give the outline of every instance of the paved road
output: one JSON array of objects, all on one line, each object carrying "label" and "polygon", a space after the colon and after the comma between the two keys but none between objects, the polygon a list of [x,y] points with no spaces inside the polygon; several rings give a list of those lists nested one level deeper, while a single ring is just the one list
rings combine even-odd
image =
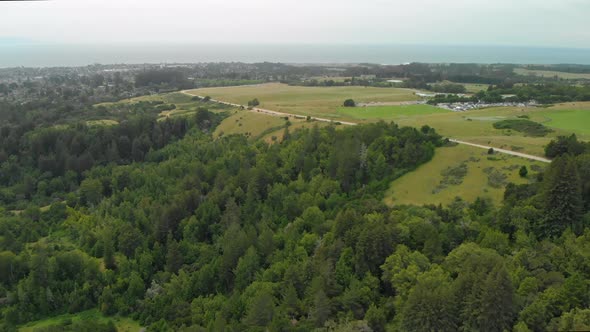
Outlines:
[{"label": "paved road", "polygon": [[[463,144],[488,150],[492,147],[496,153],[497,152],[519,157],[542,162],[549,163],[551,162],[551,160],[541,157],[533,155],[487,146],[454,139],[448,139],[451,141],[459,144]],[[274,111],[260,108],[254,108],[248,109],[248,106],[223,101],[211,99],[211,101],[222,104],[238,107],[243,107],[245,110],[253,112],[267,114],[272,116],[289,117],[303,119],[307,116]],[[336,121],[329,119],[314,117],[310,118],[317,121],[334,123],[338,122],[344,125],[357,125],[357,123],[342,121]],[[184,90],[183,93],[193,96],[204,97],[189,92],[189,90]]]},{"label": "paved road", "polygon": [[493,148],[495,152],[498,152],[519,157],[542,162],[548,163],[552,162],[549,159],[533,155],[522,153],[504,149],[497,148],[489,146],[482,145],[453,139],[449,139],[450,141],[461,144],[467,145],[484,149],[488,150],[491,148]]}]

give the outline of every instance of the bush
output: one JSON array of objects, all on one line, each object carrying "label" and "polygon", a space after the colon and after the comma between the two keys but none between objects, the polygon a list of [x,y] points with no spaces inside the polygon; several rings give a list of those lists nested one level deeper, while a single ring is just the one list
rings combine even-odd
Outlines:
[{"label": "bush", "polygon": [[526,178],[528,174],[528,170],[526,166],[523,165],[520,169],[519,172],[520,177],[525,178]]},{"label": "bush", "polygon": [[494,128],[499,129],[509,129],[521,132],[528,136],[540,137],[544,136],[552,131],[552,130],[539,123],[524,119],[510,119],[497,122],[493,124]]},{"label": "bush", "polygon": [[255,107],[259,105],[260,104],[258,99],[257,98],[253,98],[255,99],[248,101],[248,106],[253,107]]},{"label": "bush", "polygon": [[355,107],[356,105],[355,101],[352,99],[346,99],[343,104],[344,107]]}]

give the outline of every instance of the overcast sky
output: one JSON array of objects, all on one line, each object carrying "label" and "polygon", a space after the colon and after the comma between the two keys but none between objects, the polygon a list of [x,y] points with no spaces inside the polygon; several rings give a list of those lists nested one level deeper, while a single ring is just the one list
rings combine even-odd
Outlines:
[{"label": "overcast sky", "polygon": [[590,0],[308,0],[52,0],[43,2],[0,2],[0,40],[26,40],[54,43],[156,42],[213,43],[377,43],[512,45],[590,48]]}]

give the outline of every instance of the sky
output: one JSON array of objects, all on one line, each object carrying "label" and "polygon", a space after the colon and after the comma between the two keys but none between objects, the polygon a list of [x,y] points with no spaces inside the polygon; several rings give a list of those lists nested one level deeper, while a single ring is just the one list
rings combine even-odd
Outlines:
[{"label": "sky", "polygon": [[355,44],[360,43],[383,44],[503,45],[590,48],[590,1],[584,0],[319,0],[63,0],[16,2],[0,1],[0,40],[5,43],[28,42],[82,44],[126,43],[222,43]]}]

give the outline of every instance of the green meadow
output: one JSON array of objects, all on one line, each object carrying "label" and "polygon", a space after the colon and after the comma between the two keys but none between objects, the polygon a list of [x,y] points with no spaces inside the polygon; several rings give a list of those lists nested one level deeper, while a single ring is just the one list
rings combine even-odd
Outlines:
[{"label": "green meadow", "polygon": [[[417,169],[392,182],[384,200],[387,205],[408,204],[447,204],[453,201],[456,197],[460,197],[467,201],[474,201],[477,197],[488,198],[497,204],[502,201],[505,185],[510,182],[520,184],[534,181],[535,170],[542,170],[546,164],[503,154],[488,155],[486,151],[478,148],[462,145],[451,147],[443,147],[436,150],[433,160],[421,166]],[[518,173],[521,166],[525,165],[529,171],[527,178],[521,178]],[[457,169],[460,176],[449,176]]]},{"label": "green meadow", "polygon": [[35,332],[36,329],[41,328],[60,325],[66,322],[90,321],[104,323],[111,319],[119,332],[137,332],[141,330],[139,323],[129,318],[114,316],[116,317],[106,317],[100,313],[97,309],[95,309],[73,314],[66,314],[45,319],[29,323],[19,328],[19,332]]},{"label": "green meadow", "polygon": [[447,113],[451,111],[424,104],[415,104],[411,105],[376,106],[356,107],[339,107],[338,112],[355,119],[362,120],[393,120],[417,116]]},{"label": "green meadow", "polygon": [[259,84],[261,85],[211,88],[195,89],[186,92],[193,95],[208,96],[223,101],[245,105],[252,99],[257,98],[260,102],[259,107],[281,112],[329,118],[336,120],[354,120],[354,118],[339,111],[344,101],[349,98],[353,99],[358,103],[383,102],[400,102],[415,101],[419,99],[411,89],[364,87],[357,86],[335,87],[313,87],[291,86],[279,83]]}]

